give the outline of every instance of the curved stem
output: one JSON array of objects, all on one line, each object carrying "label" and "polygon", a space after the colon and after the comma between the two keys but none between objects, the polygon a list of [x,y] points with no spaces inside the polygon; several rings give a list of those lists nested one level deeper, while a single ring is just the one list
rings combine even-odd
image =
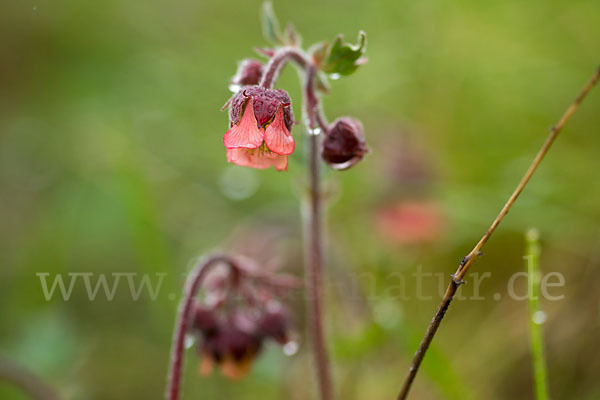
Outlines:
[{"label": "curved stem", "polygon": [[314,82],[317,72],[315,67],[306,54],[296,47],[288,46],[280,49],[273,55],[265,68],[265,72],[260,82],[260,86],[266,88],[272,88],[280,72],[288,61],[293,60],[305,74],[304,80],[305,90],[305,111],[309,120],[308,123],[313,130],[315,122],[319,126],[324,133],[328,132],[329,125],[320,107],[320,104],[314,88]]},{"label": "curved stem", "polygon": [[235,261],[232,258],[222,254],[216,254],[201,260],[188,276],[184,290],[184,294],[179,306],[177,316],[175,329],[172,344],[166,398],[169,400],[178,400],[181,392],[181,380],[184,356],[185,344],[185,336],[188,331],[194,300],[202,282],[210,268],[223,262],[231,267],[232,281],[237,282],[239,271]]},{"label": "curved stem", "polygon": [[545,156],[561,130],[600,78],[600,67],[594,74],[574,101],[567,109],[558,122],[551,130],[549,135],[519,183],[491,225],[483,236],[467,256],[463,258],[447,289],[439,306],[414,357],[400,393],[396,399],[401,400],[406,399],[418,370],[428,348],[459,286],[463,283],[463,279],[470,267],[481,254],[481,250],[514,204]]},{"label": "curved stem", "polygon": [[316,111],[316,115],[315,115],[317,123],[323,132],[326,133],[329,131],[329,124],[327,121],[320,108],[319,107]]},{"label": "curved stem", "polygon": [[266,65],[264,74],[259,85],[264,88],[272,88],[281,70],[289,60],[295,61],[302,69],[306,69],[309,64],[311,64],[304,52],[296,47],[289,46],[278,49],[276,52],[271,58],[268,64]]}]

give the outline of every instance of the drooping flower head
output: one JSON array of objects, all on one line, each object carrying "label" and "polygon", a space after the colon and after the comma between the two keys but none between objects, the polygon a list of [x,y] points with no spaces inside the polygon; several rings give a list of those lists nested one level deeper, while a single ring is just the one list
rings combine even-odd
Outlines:
[{"label": "drooping flower head", "polygon": [[325,137],[322,143],[321,154],[324,161],[332,168],[338,170],[348,169],[360,161],[369,151],[366,143],[364,139],[362,124],[357,120],[349,117],[343,117],[334,121],[330,129],[326,132]]},{"label": "drooping flower head", "polygon": [[200,358],[199,371],[202,376],[210,375],[216,367],[226,378],[237,379],[244,377],[250,369],[254,360],[260,353],[265,342],[272,341],[282,346],[286,354],[291,354],[289,350],[296,343],[291,340],[292,318],[286,307],[279,300],[288,290],[301,287],[301,282],[289,275],[268,273],[257,263],[245,257],[229,258],[229,264],[215,264],[221,269],[215,269],[204,274],[196,287],[202,290],[203,296],[191,299],[184,320],[188,321],[187,332],[197,340],[197,348]]},{"label": "drooping flower head", "polygon": [[288,157],[294,150],[295,144],[290,132],[294,122],[290,106],[291,101],[287,93],[281,89],[268,89],[257,86],[249,86],[243,88],[231,98],[227,105],[229,106],[230,128],[223,137],[223,142],[227,150],[228,161],[241,166],[263,169],[273,166],[278,170],[287,170]]},{"label": "drooping flower head", "polygon": [[229,379],[240,379],[248,373],[255,358],[261,351],[264,341],[270,339],[284,346],[289,340],[289,334],[290,324],[288,315],[278,302],[274,309],[242,308],[231,311],[227,311],[217,307],[210,307],[200,304],[195,304],[195,313],[192,323],[193,330],[200,338],[198,350],[201,356],[199,371],[202,376],[210,375],[215,366],[219,367],[221,373]]}]

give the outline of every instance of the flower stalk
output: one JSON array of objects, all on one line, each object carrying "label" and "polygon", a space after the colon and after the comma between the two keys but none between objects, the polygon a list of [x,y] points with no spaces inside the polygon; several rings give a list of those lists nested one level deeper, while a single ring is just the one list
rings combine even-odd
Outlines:
[{"label": "flower stalk", "polygon": [[279,75],[279,74],[288,61],[293,60],[301,69],[306,70],[310,62],[308,58],[301,49],[293,46],[288,46],[280,48],[276,51],[265,68],[265,71],[259,85],[264,88],[268,89],[272,88]]},{"label": "flower stalk", "polygon": [[324,301],[323,278],[323,243],[322,202],[320,176],[320,167],[319,144],[321,136],[316,126],[318,105],[318,99],[314,91],[314,78],[316,71],[314,65],[309,65],[306,71],[305,86],[305,109],[307,125],[308,140],[309,144],[308,149],[309,154],[308,161],[309,193],[305,222],[305,243],[307,253],[305,257],[305,276],[307,292],[307,302],[313,349],[314,363],[316,367],[321,400],[330,400],[332,396],[332,383],[329,359],[323,322],[323,305]]},{"label": "flower stalk", "polygon": [[224,263],[228,265],[231,269],[231,277],[237,277],[238,270],[234,260],[222,254],[216,254],[200,260],[187,279],[183,297],[178,308],[176,324],[172,345],[168,378],[166,399],[171,400],[178,400],[180,395],[181,389],[182,371],[184,358],[185,342],[186,335],[189,331],[189,327],[192,314],[194,301],[203,280],[211,268],[217,265]]},{"label": "flower stalk", "polygon": [[329,358],[323,321],[324,298],[323,281],[323,239],[322,216],[322,199],[320,187],[320,140],[321,136],[317,126],[324,130],[328,128],[325,118],[320,110],[319,99],[316,93],[314,84],[316,73],[316,67],[302,51],[295,47],[283,47],[274,54],[267,66],[260,85],[265,88],[271,88],[280,72],[287,62],[291,60],[296,63],[304,74],[304,114],[308,139],[308,168],[309,194],[304,206],[304,212],[305,266],[306,297],[309,326],[309,335],[311,340],[314,364],[317,374],[320,400],[332,400],[332,383]]}]

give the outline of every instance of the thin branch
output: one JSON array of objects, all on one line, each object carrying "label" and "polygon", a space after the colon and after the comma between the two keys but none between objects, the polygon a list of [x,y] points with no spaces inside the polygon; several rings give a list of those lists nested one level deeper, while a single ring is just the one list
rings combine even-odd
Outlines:
[{"label": "thin branch", "polygon": [[569,120],[584,99],[600,78],[600,69],[599,67],[572,104],[566,110],[556,125],[551,130],[549,135],[514,191],[489,228],[472,250],[462,260],[448,287],[440,304],[434,316],[416,353],[397,399],[402,400],[406,399],[423,358],[458,288],[463,282],[463,278],[473,263],[481,254],[481,250],[509,211],[529,181],[567,121]]}]

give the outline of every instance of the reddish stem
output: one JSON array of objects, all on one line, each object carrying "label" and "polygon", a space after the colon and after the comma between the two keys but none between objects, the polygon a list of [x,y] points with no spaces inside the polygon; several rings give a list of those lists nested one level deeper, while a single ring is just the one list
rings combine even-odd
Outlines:
[{"label": "reddish stem", "polygon": [[184,294],[179,306],[177,315],[176,324],[172,345],[166,397],[169,400],[178,400],[180,395],[181,389],[182,371],[185,351],[185,336],[188,331],[194,301],[202,282],[210,268],[221,263],[230,265],[233,283],[237,282],[239,271],[235,261],[232,258],[222,254],[216,254],[201,260],[188,276],[184,290]]},{"label": "reddish stem", "polygon": [[259,85],[264,88],[272,88],[279,75],[280,72],[287,62],[291,60],[295,61],[298,66],[303,69],[306,69],[310,62],[308,58],[303,51],[296,47],[289,46],[287,47],[283,47],[277,50],[268,63],[265,68],[265,72]]},{"label": "reddish stem", "polygon": [[306,267],[306,279],[308,292],[307,299],[314,351],[314,357],[319,382],[320,396],[321,400],[328,400],[332,398],[332,383],[329,359],[323,322],[323,302],[324,298],[323,281],[323,248],[322,203],[320,191],[320,160],[319,143],[320,135],[315,130],[319,105],[318,98],[314,90],[314,79],[316,72],[315,66],[311,64],[306,68],[305,89],[305,100],[306,118],[308,122],[309,150],[309,169],[310,191],[309,207],[306,234],[307,255],[305,259]]},{"label": "reddish stem", "polygon": [[281,70],[289,60],[293,60],[304,73],[304,107],[309,139],[309,168],[310,196],[306,213],[305,234],[306,251],[305,262],[306,297],[310,336],[312,341],[315,367],[317,374],[320,396],[321,400],[332,400],[332,383],[329,359],[323,323],[323,267],[322,200],[320,192],[320,168],[319,133],[315,128],[317,123],[325,133],[328,129],[328,124],[320,109],[319,99],[315,91],[314,83],[317,70],[306,54],[296,47],[283,47],[274,54],[267,66],[260,85],[265,88],[272,88]]}]

